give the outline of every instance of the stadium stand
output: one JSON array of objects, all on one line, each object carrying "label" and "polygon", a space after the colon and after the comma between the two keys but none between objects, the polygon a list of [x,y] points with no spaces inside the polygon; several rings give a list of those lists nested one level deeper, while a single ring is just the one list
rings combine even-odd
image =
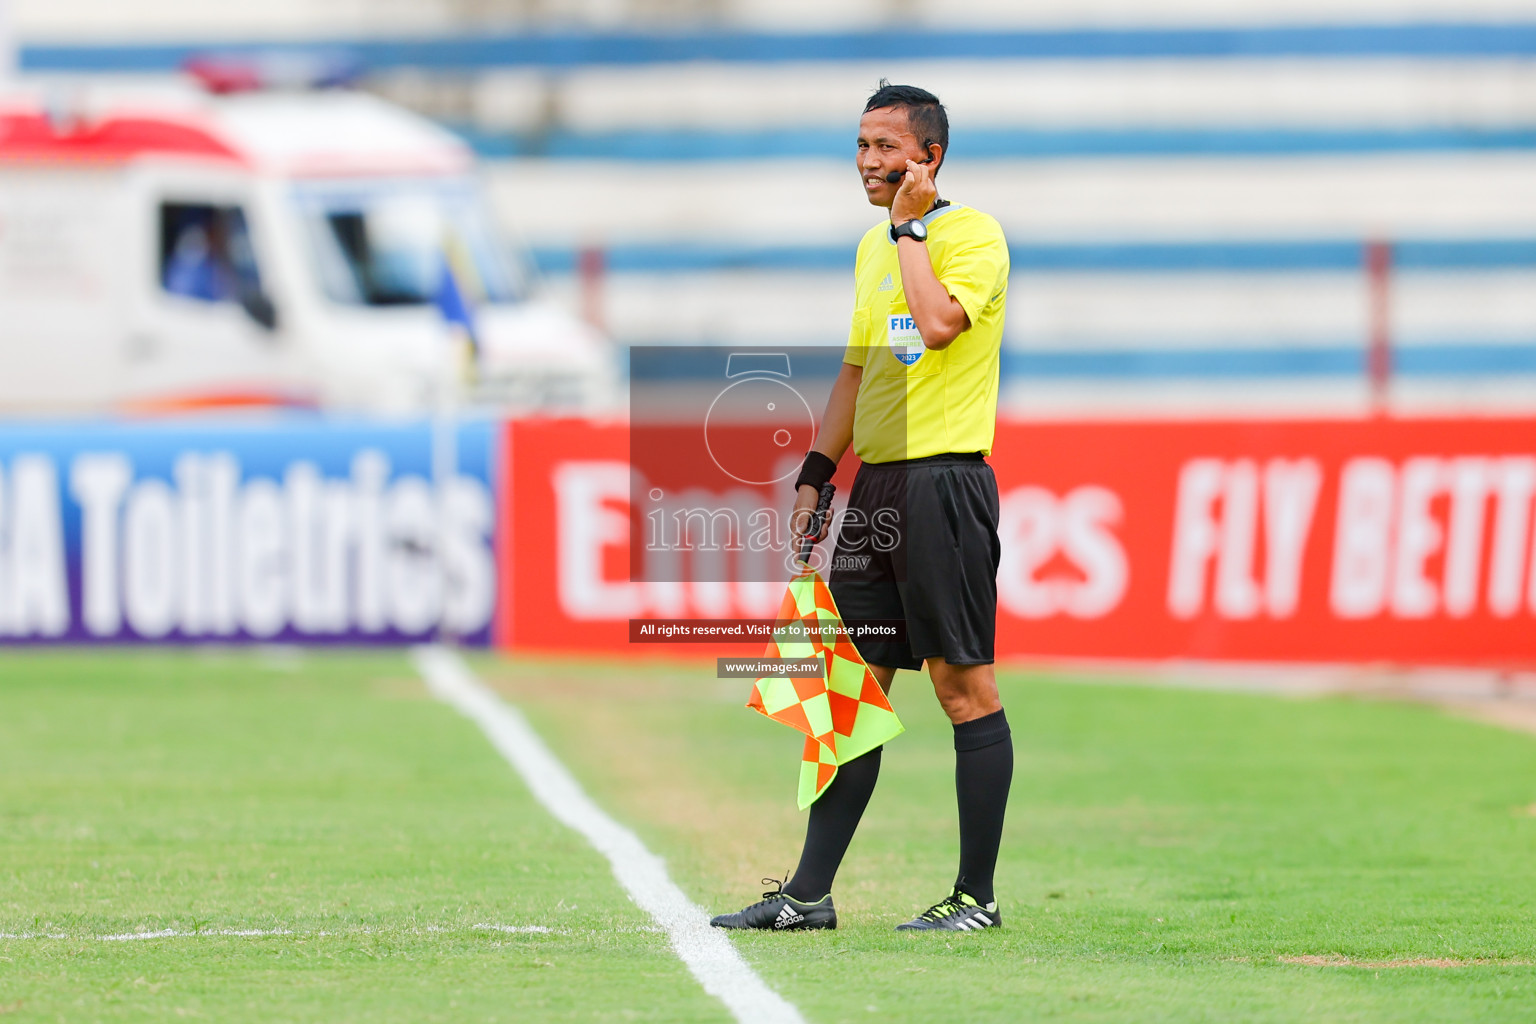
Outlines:
[{"label": "stadium stand", "polygon": [[1154,4],[1129,0],[1038,0],[1024,5],[1013,0],[842,0],[835,4],[815,0],[623,0],[270,0],[262,4],[199,4],[178,0],[144,0],[128,6],[108,0],[12,0],[19,29],[30,39],[77,42],[88,36],[106,39],[247,39],[255,37],[311,38],[320,33],[366,36],[431,28],[444,32],[482,26],[523,29],[553,26],[599,28],[701,25],[789,32],[858,28],[885,21],[918,27],[1027,28],[1051,27],[1348,24],[1512,20],[1530,16],[1530,5],[1522,0],[1241,0],[1161,0]]},{"label": "stadium stand", "polygon": [[[600,286],[602,321],[620,344],[838,344],[847,313],[851,247],[873,217],[857,196],[848,162],[856,111],[879,77],[922,83],[946,99],[956,128],[942,192],[998,215],[1014,244],[1006,391],[1015,409],[1051,413],[1354,411],[1365,408],[1367,343],[1373,331],[1389,334],[1400,407],[1488,411],[1536,406],[1536,5],[1525,3],[1211,3],[940,4],[898,0],[847,4],[643,3],[354,3],[270,14],[269,36],[316,38],[355,57],[370,87],[454,125],[483,153],[501,216],[533,246],[554,289],[574,300]],[[234,31],[209,21],[199,43],[88,42],[43,31],[52,15],[19,3],[24,68],[49,74],[87,68],[160,73]],[[580,275],[582,251],[601,253],[601,281]],[[1376,243],[1391,275],[1368,276],[1366,252]],[[870,28],[895,22],[928,25],[921,36]],[[442,34],[403,37],[420,26]]]}]

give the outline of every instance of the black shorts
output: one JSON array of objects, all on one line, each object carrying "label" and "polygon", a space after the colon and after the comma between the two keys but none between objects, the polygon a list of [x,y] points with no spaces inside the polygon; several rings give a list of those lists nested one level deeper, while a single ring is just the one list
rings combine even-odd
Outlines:
[{"label": "black shorts", "polygon": [[862,622],[905,620],[906,640],[866,639],[856,642],[861,655],[870,664],[917,670],[927,658],[939,657],[954,665],[991,664],[994,660],[997,597],[996,578],[1000,555],[998,533],[999,501],[995,475],[979,454],[956,454],[890,463],[863,464],[858,471],[841,527],[828,581],[844,622],[853,627]]}]

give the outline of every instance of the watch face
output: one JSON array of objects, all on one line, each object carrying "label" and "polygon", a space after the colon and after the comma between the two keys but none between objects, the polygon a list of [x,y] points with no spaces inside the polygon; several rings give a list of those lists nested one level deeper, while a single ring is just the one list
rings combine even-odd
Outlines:
[{"label": "watch face", "polygon": [[927,229],[925,224],[920,220],[912,220],[907,226],[910,233],[916,240],[925,240],[927,236]]}]

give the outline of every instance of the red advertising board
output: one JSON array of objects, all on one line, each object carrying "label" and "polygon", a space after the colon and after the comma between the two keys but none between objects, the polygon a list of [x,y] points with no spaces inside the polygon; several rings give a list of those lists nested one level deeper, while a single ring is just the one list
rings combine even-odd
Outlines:
[{"label": "red advertising board", "polygon": [[[1467,665],[1536,664],[1536,572],[1532,572],[1532,507],[1536,497],[1536,419],[1421,419],[1399,420],[1000,424],[992,458],[1001,491],[998,657],[1189,658]],[[778,595],[765,588],[709,584],[668,586],[627,580],[630,479],[624,425],[532,420],[509,424],[505,446],[501,604],[497,629],[501,644],[523,649],[630,651],[628,619],[649,616],[712,618],[770,616]]]}]

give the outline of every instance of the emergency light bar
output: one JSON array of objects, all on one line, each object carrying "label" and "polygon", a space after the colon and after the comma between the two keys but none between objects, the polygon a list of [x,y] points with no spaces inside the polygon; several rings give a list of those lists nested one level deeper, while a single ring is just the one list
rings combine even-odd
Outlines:
[{"label": "emergency light bar", "polygon": [[352,86],[361,75],[361,65],[355,58],[344,52],[285,51],[275,50],[245,54],[207,54],[190,57],[182,64],[182,70],[193,78],[208,92],[219,95],[279,89],[292,90],[339,88]]}]

